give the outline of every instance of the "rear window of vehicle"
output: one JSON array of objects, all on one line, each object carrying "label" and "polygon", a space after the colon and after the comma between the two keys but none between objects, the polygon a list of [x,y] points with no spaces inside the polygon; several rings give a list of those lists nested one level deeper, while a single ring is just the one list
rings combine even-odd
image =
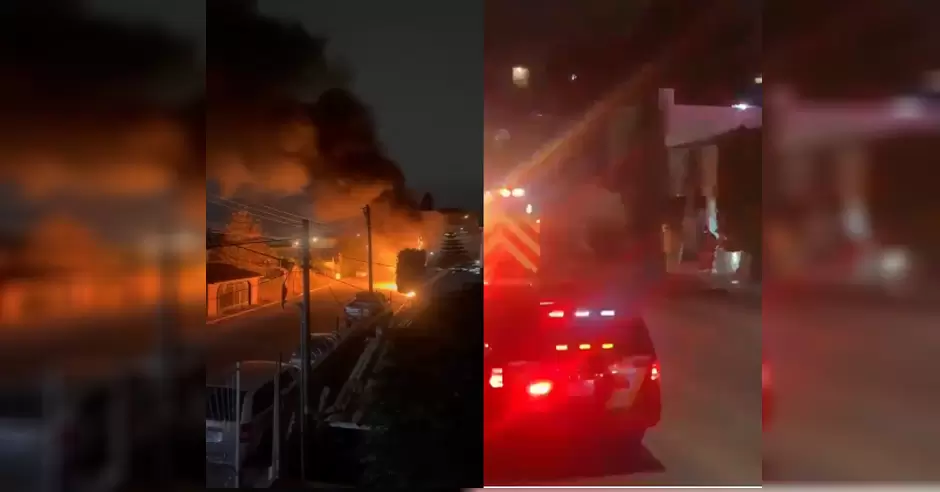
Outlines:
[{"label": "rear window of vehicle", "polygon": [[206,388],[206,420],[227,421],[235,422],[236,418],[237,408],[241,407],[245,399],[246,391],[240,391],[236,400],[236,392],[234,388],[210,386]]}]

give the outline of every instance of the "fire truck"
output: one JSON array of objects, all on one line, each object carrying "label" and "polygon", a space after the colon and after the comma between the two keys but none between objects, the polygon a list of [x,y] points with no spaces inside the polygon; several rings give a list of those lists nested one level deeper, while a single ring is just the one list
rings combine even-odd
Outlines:
[{"label": "fire truck", "polygon": [[541,220],[531,201],[527,201],[526,190],[522,188],[502,188],[497,190],[487,191],[484,195],[484,221],[481,259],[484,265],[483,276],[486,285],[501,284],[517,284],[524,285],[534,283],[538,273],[541,252],[539,232]]},{"label": "fire truck", "polygon": [[634,268],[643,261],[637,254],[630,258],[623,254],[627,233],[625,209],[618,194],[590,182],[573,184],[565,183],[565,189],[558,191],[547,189],[537,190],[535,194],[529,188],[506,187],[486,192],[484,198],[484,229],[483,252],[484,280],[487,285],[550,285],[578,283],[603,285],[610,283],[612,277],[627,279],[626,270]]}]

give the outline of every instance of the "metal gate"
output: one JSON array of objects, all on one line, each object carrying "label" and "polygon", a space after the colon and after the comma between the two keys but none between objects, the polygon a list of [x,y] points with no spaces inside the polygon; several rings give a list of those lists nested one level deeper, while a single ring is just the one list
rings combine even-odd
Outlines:
[{"label": "metal gate", "polygon": [[238,282],[230,282],[219,285],[217,300],[218,304],[218,312],[221,313],[228,310],[246,307],[250,304],[250,283],[246,281],[240,281]]}]

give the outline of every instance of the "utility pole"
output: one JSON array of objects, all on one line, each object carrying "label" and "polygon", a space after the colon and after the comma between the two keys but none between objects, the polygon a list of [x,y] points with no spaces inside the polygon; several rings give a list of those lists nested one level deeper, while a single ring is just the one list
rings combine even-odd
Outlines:
[{"label": "utility pole", "polygon": [[367,234],[367,252],[368,284],[369,292],[374,292],[373,260],[372,235],[371,210],[370,206],[368,204],[362,209],[366,220]]},{"label": "utility pole", "polygon": [[311,239],[310,232],[310,223],[308,219],[302,219],[301,253],[302,257],[302,287],[301,340],[301,356],[302,360],[301,377],[300,420],[299,424],[300,438],[300,467],[302,480],[306,480],[306,464],[307,432],[309,420],[309,394],[310,353],[309,349],[310,329],[310,277],[311,269],[310,246]]}]

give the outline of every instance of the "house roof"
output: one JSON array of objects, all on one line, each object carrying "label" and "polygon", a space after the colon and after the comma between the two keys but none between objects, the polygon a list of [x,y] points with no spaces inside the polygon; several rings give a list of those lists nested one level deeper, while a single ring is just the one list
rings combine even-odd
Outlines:
[{"label": "house roof", "polygon": [[224,263],[216,262],[211,262],[206,264],[206,280],[207,284],[212,284],[236,280],[255,278],[263,276],[263,274]]}]

